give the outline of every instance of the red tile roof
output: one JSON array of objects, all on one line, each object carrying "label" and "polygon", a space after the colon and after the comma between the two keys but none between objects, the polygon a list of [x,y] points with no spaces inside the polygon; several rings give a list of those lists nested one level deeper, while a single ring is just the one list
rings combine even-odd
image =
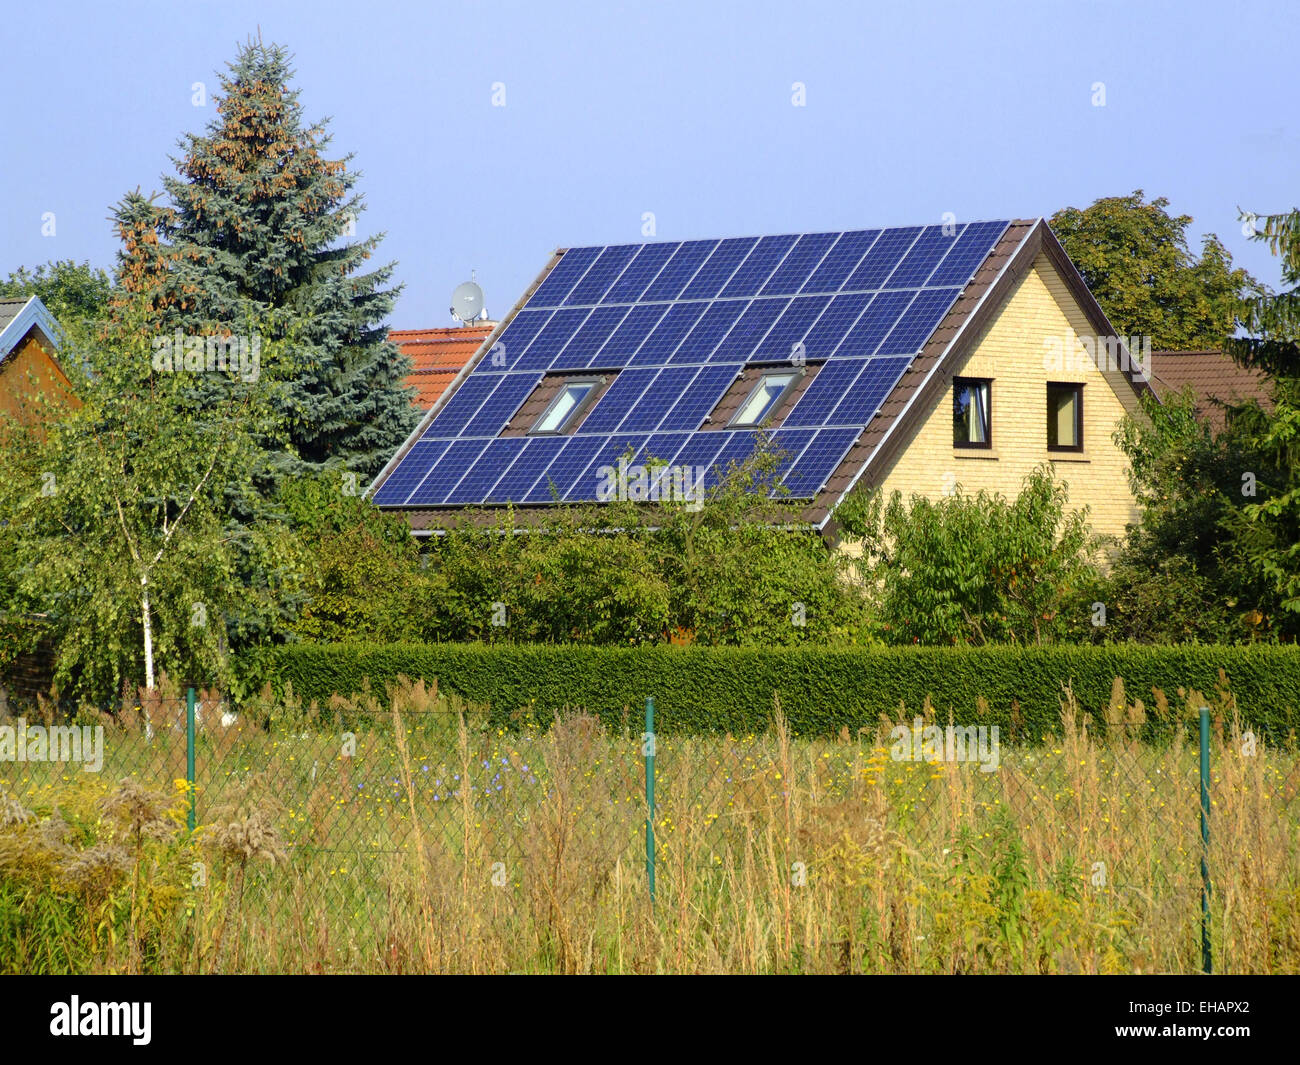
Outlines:
[{"label": "red tile roof", "polygon": [[388,337],[412,360],[412,370],[405,383],[417,390],[416,405],[423,410],[428,410],[434,405],[458,372],[463,368],[495,327],[495,323],[477,323],[467,326],[413,330],[391,330]]},{"label": "red tile roof", "polygon": [[1190,385],[1196,398],[1196,413],[1217,431],[1225,425],[1224,404],[1238,404],[1255,398],[1268,410],[1272,403],[1268,379],[1260,370],[1242,368],[1227,354],[1218,350],[1156,352],[1151,354],[1151,381],[1153,388],[1161,399]]}]

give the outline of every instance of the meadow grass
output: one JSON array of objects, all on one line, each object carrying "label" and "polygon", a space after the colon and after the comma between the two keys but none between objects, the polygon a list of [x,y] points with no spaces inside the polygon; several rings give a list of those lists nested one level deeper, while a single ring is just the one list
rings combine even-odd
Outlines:
[{"label": "meadow grass", "polygon": [[[780,718],[765,735],[659,736],[656,747],[656,897],[648,897],[642,738],[576,712],[543,727],[501,726],[416,681],[390,691],[391,711],[366,698],[340,699],[318,716],[278,703],[225,727],[209,714],[198,737],[195,834],[186,832],[185,736],[174,708],[146,704],[109,721],[102,773],[49,763],[0,763],[0,971],[1090,973],[1193,972],[1200,964],[1199,782],[1196,745],[1180,734],[1159,746],[1138,741],[1141,704],[1108,708],[1115,724],[1099,742],[1067,691],[1059,736],[1002,749],[993,773],[974,762],[895,761],[887,722],[837,737],[791,737]],[[1221,702],[1212,744],[1212,917],[1217,971],[1300,972],[1300,758],[1294,750],[1250,746]]]}]

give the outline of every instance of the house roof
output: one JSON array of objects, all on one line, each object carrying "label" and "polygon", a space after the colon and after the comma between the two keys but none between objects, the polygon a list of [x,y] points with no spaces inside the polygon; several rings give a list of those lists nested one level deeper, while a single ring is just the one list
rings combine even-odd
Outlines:
[{"label": "house roof", "polygon": [[[631,446],[634,463],[645,457],[708,468],[707,489],[731,460],[741,461],[753,450],[755,433],[706,420],[739,404],[735,381],[760,366],[791,365],[791,340],[814,373],[771,438],[786,453],[781,473],[794,498],[808,500],[802,517],[827,534],[832,508],[852,487],[898,452],[911,425],[945,386],[953,365],[1041,252],[1054,263],[1099,335],[1113,336],[1112,328],[1043,219],[846,232],[558,250],[533,285],[427,415],[369,489],[377,505],[403,509],[417,534],[444,526],[457,507],[511,502],[521,516],[546,507],[552,492],[573,503],[593,497],[594,471]],[[516,415],[562,372],[614,376],[571,437],[520,437]],[[1135,391],[1147,388],[1140,375],[1128,374]]]},{"label": "house roof", "polygon": [[1196,399],[1195,413],[1217,431],[1225,426],[1227,406],[1257,400],[1267,409],[1272,407],[1270,381],[1259,369],[1242,367],[1222,350],[1198,350],[1194,351],[1154,351],[1151,356],[1151,384],[1161,399],[1190,387]]},{"label": "house roof", "polygon": [[51,351],[58,350],[60,331],[57,323],[38,297],[0,298],[0,363],[6,358],[31,330],[35,329]]},{"label": "house roof", "polygon": [[406,385],[416,390],[415,405],[426,411],[434,406],[460,370],[470,361],[496,324],[491,322],[457,327],[389,331],[389,337],[412,362],[412,368],[405,380]]}]

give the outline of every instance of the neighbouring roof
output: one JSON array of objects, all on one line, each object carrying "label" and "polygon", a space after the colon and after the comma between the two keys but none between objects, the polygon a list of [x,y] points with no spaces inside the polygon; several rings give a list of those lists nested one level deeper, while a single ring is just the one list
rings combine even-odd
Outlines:
[{"label": "neighbouring roof", "polygon": [[52,352],[58,349],[59,331],[57,323],[38,297],[0,298],[0,363],[4,360],[34,327],[48,346]]},{"label": "neighbouring roof", "polygon": [[460,370],[469,362],[497,323],[488,323],[456,327],[389,331],[389,337],[412,362],[412,370],[405,380],[406,385],[416,390],[415,405],[426,411],[434,406]]},{"label": "neighbouring roof", "polygon": [[[404,510],[416,533],[437,529],[460,507],[511,503],[523,515],[554,503],[595,500],[600,469],[631,449],[633,464],[649,458],[707,469],[705,489],[754,450],[758,434],[705,416],[737,405],[737,380],[759,366],[790,365],[794,349],[814,369],[770,435],[785,455],[780,473],[793,498],[808,502],[802,517],[826,533],[834,503],[898,451],[909,425],[946,386],[954,365],[1041,253],[1048,256],[1100,336],[1114,332],[1046,223],[1041,219],[566,249],[560,250],[375,480],[369,491],[378,506]],[[604,376],[603,391],[570,436],[519,435],[520,408],[533,408],[561,372]],[[1128,375],[1135,391],[1147,388],[1140,376]]]},{"label": "neighbouring roof", "polygon": [[1226,419],[1226,407],[1257,399],[1267,410],[1272,404],[1270,381],[1262,371],[1241,366],[1222,350],[1199,350],[1195,351],[1156,351],[1151,354],[1151,384],[1160,398],[1191,388],[1196,398],[1196,414],[1218,431],[1224,427]]}]

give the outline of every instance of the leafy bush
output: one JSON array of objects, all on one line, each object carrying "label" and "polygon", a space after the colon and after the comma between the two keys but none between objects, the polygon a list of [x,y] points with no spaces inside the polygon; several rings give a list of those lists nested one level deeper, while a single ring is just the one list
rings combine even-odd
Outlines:
[{"label": "leafy bush", "polygon": [[490,706],[495,720],[548,720],[558,709],[580,707],[613,723],[636,723],[647,695],[655,698],[658,724],[666,732],[747,732],[767,729],[777,697],[794,732],[825,736],[875,725],[882,715],[922,712],[928,702],[940,721],[1001,726],[1007,739],[1057,734],[1066,685],[1104,730],[1104,710],[1114,703],[1116,677],[1130,698],[1152,701],[1144,729],[1149,738],[1168,734],[1219,688],[1229,689],[1246,724],[1279,741],[1300,725],[1300,647],[1142,646],[1138,645],[956,648],[709,647],[650,646],[611,648],[572,646],[457,644],[304,644],[279,648],[260,664],[275,685],[290,685],[299,698],[325,705],[334,693],[383,692],[401,677],[437,679],[439,687],[472,703]]},{"label": "leafy bush", "polygon": [[982,491],[975,496],[963,495],[959,485],[953,495],[936,501],[914,495],[906,505],[897,491],[887,501],[878,494],[848,499],[835,514],[849,536],[863,541],[863,574],[876,600],[879,631],[888,642],[926,644],[1049,643],[1069,636],[1086,616],[1079,608],[1080,590],[1097,576],[1089,558],[1099,545],[1089,533],[1086,510],[1067,511],[1067,490],[1046,465],[1031,472],[1014,501]]}]

